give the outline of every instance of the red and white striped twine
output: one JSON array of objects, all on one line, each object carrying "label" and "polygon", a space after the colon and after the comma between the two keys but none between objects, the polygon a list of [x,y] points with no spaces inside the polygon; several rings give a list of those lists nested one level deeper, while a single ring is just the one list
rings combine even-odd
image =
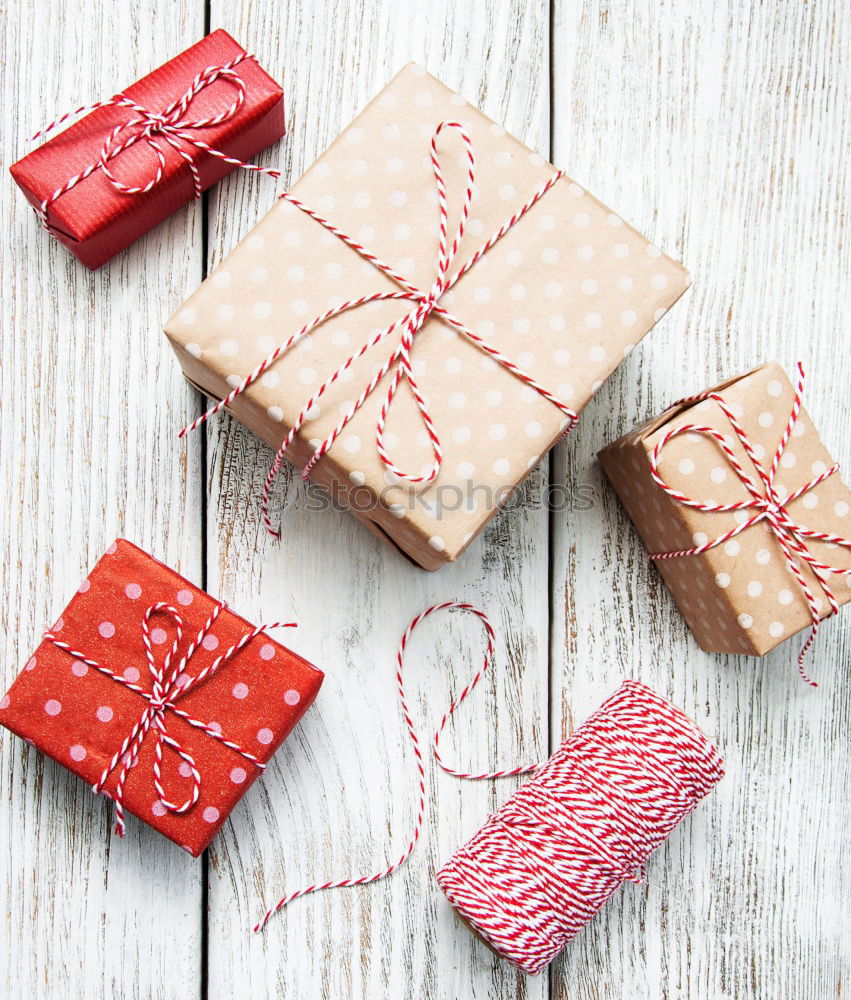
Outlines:
[{"label": "red and white striped twine", "polygon": [[[175,703],[196,685],[211,677],[264,630],[279,627],[294,627],[294,623],[275,623],[257,627],[247,633],[211,663],[192,677],[186,673],[190,661],[205,639],[225,605],[218,602],[206,622],[180,659],[176,658],[183,635],[183,618],[173,606],[160,601],[147,609],[141,621],[146,660],[152,680],[152,687],[149,691],[75,649],[49,631],[43,636],[72,657],[140,695],[147,703],[141,716],[103,771],[92,790],[101,793],[111,773],[121,764],[116,790],[113,795],[116,821],[115,832],[122,838],[125,832],[124,789],[128,774],[136,765],[141,748],[149,732],[153,731],[156,741],[153,768],[153,783],[161,804],[168,812],[187,813],[197,802],[201,792],[202,777],[191,754],[168,733],[166,712],[170,711],[252,763],[261,771],[266,767],[256,756],[225,737],[215,728],[190,716]],[[170,801],[162,784],[161,769],[164,747],[170,748],[188,765],[192,780],[192,793],[182,803]],[[176,636],[162,664],[156,663],[149,630],[151,617],[161,613],[172,618],[176,627]]]},{"label": "red and white striped twine", "polygon": [[[652,560],[661,560],[695,556],[721,545],[762,521],[776,537],[788,568],[804,595],[811,615],[812,627],[798,657],[798,671],[807,684],[818,686],[804,671],[804,662],[820,626],[819,602],[803,571],[802,565],[808,566],[824,593],[829,605],[828,616],[839,612],[839,605],[829,583],[829,575],[849,575],[849,569],[830,565],[816,558],[808,548],[808,541],[818,541],[851,549],[851,539],[807,528],[794,520],[788,510],[788,505],[808,493],[839,470],[839,464],[835,463],[783,498],[778,490],[775,480],[783,454],[799,416],[804,383],[803,364],[797,363],[798,378],[791,412],[769,468],[765,470],[748,435],[721,394],[712,392],[686,398],[673,405],[689,405],[708,399],[717,403],[730,423],[738,440],[757,472],[760,485],[755,484],[735,455],[730,439],[710,426],[687,424],[676,427],[662,437],[650,455],[651,474],[657,485],[678,502],[693,509],[710,513],[754,511],[750,517],[727,532],[689,549],[649,554]],[[661,452],[669,441],[678,436],[691,433],[704,435],[716,442],[748,493],[750,498],[727,504],[700,502],[673,488],[663,479],[658,468]]]},{"label": "red and white striped twine", "polygon": [[467,780],[482,780],[522,774],[534,771],[540,766],[540,762],[488,772],[472,772],[455,768],[444,760],[440,751],[440,738],[450,718],[477,685],[491,664],[494,650],[494,631],[485,613],[468,603],[450,601],[431,606],[414,618],[403,635],[396,656],[397,667],[396,678],[398,693],[409,740],[415,756],[418,780],[418,800],[416,816],[409,840],[400,856],[382,869],[362,876],[316,883],[286,894],[266,912],[254,928],[255,933],[264,928],[273,915],[297,898],[326,889],[342,888],[368,884],[386,878],[402,866],[412,853],[422,831],[426,804],[426,779],[425,764],[418,735],[410,713],[403,681],[403,663],[405,651],[411,635],[418,624],[436,612],[446,609],[456,609],[471,613],[481,620],[487,636],[487,647],[481,668],[448,707],[432,739],[432,753],[439,766],[448,774]]},{"label": "red and white striped twine", "polygon": [[[42,225],[49,230],[48,210],[54,202],[98,170],[102,171],[117,192],[128,195],[146,194],[160,183],[165,173],[166,159],[158,140],[162,140],[172,147],[186,162],[192,178],[195,198],[200,197],[202,190],[200,175],[193,157],[194,150],[213,156],[236,167],[267,174],[279,180],[281,171],[245,162],[217,150],[195,134],[196,130],[219,125],[234,118],[239,112],[246,99],[246,85],[234,68],[254,56],[243,53],[224,65],[210,66],[198,73],[185,93],[160,112],[154,112],[121,94],[104,101],[82,106],[54,120],[32,136],[32,141],[43,137],[71,118],[108,106],[127,108],[132,114],[125,122],[117,124],[106,140],[97,159],[67,180],[42,201],[37,210]],[[116,176],[110,164],[119,155],[140,141],[146,142],[157,158],[151,179],[140,185],[127,185]],[[236,86],[236,95],[231,103],[220,112],[212,116],[193,120],[185,117],[194,98],[219,79]]]},{"label": "red and white striped twine", "polygon": [[[264,374],[283,354],[321,325],[338,316],[373,302],[397,300],[415,303],[406,314],[375,334],[322,383],[302,408],[278,450],[265,481],[262,496],[263,519],[269,534],[280,537],[270,518],[270,493],[287,451],[323,395],[353,364],[396,331],[401,330],[399,345],[377,370],[356,400],[328,436],[316,448],[301,473],[305,480],[386,376],[391,375],[376,426],[376,447],[384,467],[399,479],[414,484],[429,484],[437,478],[442,464],[442,447],[427,401],[419,388],[410,359],[414,341],[432,315],[454,328],[503,367],[558,408],[567,419],[565,434],[579,421],[575,411],[445,309],[439,301],[563,176],[559,170],[552,174],[454,274],[449,273],[465,233],[475,185],[475,155],[472,141],[464,125],[446,120],[437,125],[431,140],[431,162],[435,179],[439,211],[439,234],[435,281],[427,293],[417,288],[395,269],[287,191],[281,197],[312,218],[403,289],[399,291],[368,294],[345,302],[315,317],[272,352],[229,394],[180,431],[180,437],[197,428],[233,401]],[[406,472],[393,461],[384,444],[385,422],[402,381],[408,385],[432,449],[432,463],[425,475]],[[456,130],[464,143],[467,165],[464,196],[459,222],[450,244],[448,237],[448,214],[446,190],[437,141],[443,129]]]},{"label": "red and white striped twine", "polygon": [[649,855],[722,776],[722,763],[716,750],[688,717],[640,683],[628,681],[547,761],[486,772],[474,772],[453,767],[441,757],[439,740],[451,716],[477,685],[493,661],[494,631],[484,612],[466,603],[448,602],[430,607],[411,621],[397,651],[397,686],[403,717],[416,762],[418,795],[413,831],[401,855],[384,868],[366,875],[316,883],[286,894],[266,912],[253,930],[261,931],[274,914],[299,897],[327,889],[365,885],[384,879],[401,867],[411,855],[422,831],[426,804],[425,761],[406,697],[402,674],[404,654],[412,632],[426,617],[445,609],[458,609],[479,616],[488,637],[483,665],[445,712],[432,740],[432,753],[442,770],[462,779],[477,780],[536,773],[438,873],[438,883],[458,911],[505,957],[530,973],[538,972],[593,915],[625,879],[635,878]]},{"label": "red and white striped twine", "polygon": [[538,974],[591,919],[626,880],[644,882],[644,862],[723,776],[723,763],[717,751],[690,718],[642,684],[627,680],[486,823],[437,873],[437,882],[457,912],[503,957],[529,974]]}]

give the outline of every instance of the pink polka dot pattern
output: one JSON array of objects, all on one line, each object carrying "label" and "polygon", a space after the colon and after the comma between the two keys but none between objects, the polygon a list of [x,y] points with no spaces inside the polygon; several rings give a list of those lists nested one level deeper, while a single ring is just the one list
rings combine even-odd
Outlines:
[{"label": "pink polka dot pattern", "polygon": [[[762,655],[796,633],[811,626],[811,616],[802,591],[789,573],[778,541],[765,525],[754,525],[732,541],[697,556],[655,562],[701,647],[712,651]],[[723,534],[750,516],[742,513],[704,513],[674,503],[651,479],[648,457],[663,434],[679,424],[695,423],[713,426],[734,442],[734,452],[755,483],[761,481],[718,404],[708,399],[676,413],[666,422],[630,434],[606,448],[599,459],[650,552],[686,549]],[[791,411],[794,387],[780,365],[770,364],[751,372],[723,390],[723,395],[766,465],[770,464]],[[731,466],[718,464],[720,451],[713,443],[696,435],[684,435],[669,441],[660,457],[659,471],[670,485],[701,501],[725,504],[747,499],[747,492]],[[803,408],[774,481],[787,496],[834,463]],[[810,528],[848,537],[851,532],[833,508],[851,495],[836,473],[788,506],[791,517]],[[813,541],[809,549],[823,562],[851,570],[851,551]],[[851,587],[834,575],[830,582],[840,605],[851,599]],[[680,472],[681,463],[688,459],[695,464],[688,477]],[[813,373],[805,392],[817,392],[818,373]],[[822,592],[809,570],[805,573],[817,596]]]},{"label": "pink polka dot pattern", "polygon": [[300,702],[301,696],[297,690],[293,689],[288,689],[284,695],[284,700],[287,705],[294,706]]},{"label": "pink polka dot pattern", "polygon": [[204,649],[212,651],[217,649],[219,644],[218,638],[214,635],[207,635],[204,639],[202,643]]},{"label": "pink polka dot pattern", "polygon": [[[628,225],[610,223],[616,216],[581,187],[563,178],[442,299],[455,316],[578,410],[688,286],[686,272]],[[435,278],[436,190],[428,155],[431,135],[437,122],[458,119],[458,96],[429,76],[411,85],[411,70],[404,70],[293,188],[298,197],[407,276],[418,287],[428,291]],[[223,263],[227,284],[211,276],[167,323],[168,334],[218,381],[246,375],[270,352],[257,334],[258,322],[286,332],[328,309],[338,296],[365,294],[375,289],[376,270],[293,206],[281,200]],[[445,457],[440,484],[465,492],[464,462],[475,467],[474,484],[496,495],[523,479],[559,436],[563,419],[558,409],[503,368],[482,367],[483,351],[433,317],[425,323],[414,352],[419,386],[430,401]],[[307,402],[311,390],[364,345],[373,328],[403,314],[383,303],[378,310],[356,309],[312,335],[320,353],[294,348],[247,390],[250,428],[267,437],[278,432],[283,414]],[[477,153],[476,202],[453,270],[471,257],[554,173],[552,166],[502,130],[498,135],[476,108],[465,106],[463,118]],[[432,569],[455,558],[490,515],[487,504],[405,504],[406,487],[387,490],[387,505],[374,513],[383,531]],[[377,392],[360,409],[331,451],[343,469],[341,484],[348,491],[352,474],[376,494],[388,487],[373,441],[382,394]],[[351,379],[336,381],[302,431],[302,444],[328,437],[343,408],[369,382],[377,357],[370,352],[350,366]],[[413,473],[432,460],[428,438],[420,439],[415,407],[400,398],[393,411],[394,455]],[[440,136],[451,203],[461,201],[463,145],[457,136]],[[255,241],[288,249],[290,258],[258,289]],[[566,350],[572,360],[563,374],[553,367]],[[414,225],[424,204],[432,213],[430,223]],[[235,290],[246,304],[237,309]]]},{"label": "pink polka dot pattern", "polygon": [[[42,642],[0,703],[0,723],[65,765],[90,786],[100,783],[105,767],[141,718],[153,682],[142,644],[142,620],[148,608],[159,601],[174,606],[183,619],[182,652],[199,633],[215,607],[213,599],[127,542],[121,541],[87,576],[88,587],[78,588],[62,615],[63,629],[57,640],[135,686],[131,689],[47,639]],[[181,707],[193,718],[209,722],[210,729],[265,763],[316,695],[322,674],[261,633],[213,677],[189,690]],[[150,733],[142,744],[137,761],[125,778],[123,804],[130,824],[137,816],[196,856],[202,852],[221,823],[259,773],[255,765],[202,729],[193,727],[167,707],[164,718],[168,731],[194,760],[201,782],[197,804],[181,815],[164,807],[152,781],[156,744]],[[184,683],[250,632],[252,625],[226,609],[217,617],[212,635],[217,641],[197,650],[181,674]],[[165,799],[181,804],[193,793],[195,778],[191,765],[166,747],[160,772]],[[163,630],[167,641],[152,646],[154,660],[161,664],[177,631],[172,618],[159,612],[152,616],[149,631]],[[301,702],[293,708],[281,702],[281,692],[290,687],[303,693]],[[114,798],[121,765],[105,778],[104,793]],[[263,663],[259,650],[270,645],[274,655]]]},{"label": "pink polka dot pattern", "polygon": [[267,745],[272,742],[274,738],[274,734],[271,729],[264,727],[257,732],[257,741],[263,745]]},{"label": "pink polka dot pattern", "polygon": [[264,660],[270,660],[274,658],[275,652],[275,647],[269,643],[264,643],[260,649],[260,657]]}]

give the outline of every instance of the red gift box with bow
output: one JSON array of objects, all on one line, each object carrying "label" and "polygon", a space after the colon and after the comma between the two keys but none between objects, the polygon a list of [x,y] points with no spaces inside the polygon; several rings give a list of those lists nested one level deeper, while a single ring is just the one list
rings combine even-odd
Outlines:
[{"label": "red gift box with bow", "polygon": [[117,833],[123,834],[127,810],[197,857],[209,844],[229,814],[312,703],[324,678],[322,672],[134,545],[118,539],[96,565],[0,702],[0,722],[115,801]]},{"label": "red gift box with bow", "polygon": [[12,165],[10,172],[36,211],[43,225],[88,268],[97,268],[239,166],[278,174],[244,162],[285,134],[284,91],[226,31],[218,29],[111,99],[63,115],[34,136],[38,138],[87,109],[89,114]]}]

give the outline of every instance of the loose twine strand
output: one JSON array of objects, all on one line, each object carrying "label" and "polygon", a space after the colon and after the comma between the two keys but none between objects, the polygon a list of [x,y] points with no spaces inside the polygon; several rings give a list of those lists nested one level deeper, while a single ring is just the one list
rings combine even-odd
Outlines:
[{"label": "loose twine strand", "polygon": [[411,855],[422,832],[426,806],[426,769],[419,738],[410,712],[404,686],[403,671],[404,654],[413,630],[424,620],[439,611],[453,609],[471,613],[479,618],[486,632],[487,644],[484,659],[480,669],[452,702],[443,716],[432,740],[432,755],[442,769],[454,777],[469,780],[486,780],[528,773],[537,769],[540,762],[487,772],[474,772],[458,769],[445,761],[440,750],[440,738],[451,716],[475,688],[491,665],[493,657],[495,634],[492,626],[485,613],[468,603],[449,601],[429,607],[412,620],[402,637],[396,656],[396,684],[408,738],[414,753],[417,773],[418,795],[416,816],[408,843],[398,858],[379,870],[365,875],[312,884],[284,895],[268,909],[253,929],[256,933],[264,928],[272,917],[290,903],[303,896],[328,889],[344,888],[377,882],[391,875],[403,865]]}]

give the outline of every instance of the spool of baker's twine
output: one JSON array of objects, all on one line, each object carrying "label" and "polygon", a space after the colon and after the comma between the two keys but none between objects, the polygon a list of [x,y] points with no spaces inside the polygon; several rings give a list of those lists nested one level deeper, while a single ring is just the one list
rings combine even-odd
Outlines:
[{"label": "spool of baker's twine", "polygon": [[539,973],[590,920],[626,880],[643,881],[643,864],[724,774],[720,755],[691,719],[641,683],[627,680],[486,823],[437,873],[437,882],[457,912],[497,953],[530,974]]},{"label": "spool of baker's twine", "polygon": [[410,635],[420,622],[439,610],[457,609],[478,615],[487,633],[487,650],[482,667],[445,712],[432,741],[432,753],[443,771],[473,781],[536,772],[438,872],[437,882],[464,923],[500,955],[529,974],[539,973],[597,912],[625,880],[643,881],[643,866],[649,856],[723,776],[722,760],[716,750],[690,718],[641,683],[627,680],[546,762],[475,774],[453,768],[442,759],[438,742],[449,719],[478,683],[493,661],[494,631],[484,613],[467,603],[448,602],[430,607],[411,622],[401,640],[397,656],[397,683],[403,714],[416,761],[419,780],[418,810],[411,837],[400,857],[382,870],[363,876],[314,884],[283,896],[253,929],[259,932],[274,914],[298,897],[326,889],[361,885],[381,880],[396,871],[411,855],[422,830],[426,799],[425,768],[419,740],[408,709],[402,674],[403,657]]}]

